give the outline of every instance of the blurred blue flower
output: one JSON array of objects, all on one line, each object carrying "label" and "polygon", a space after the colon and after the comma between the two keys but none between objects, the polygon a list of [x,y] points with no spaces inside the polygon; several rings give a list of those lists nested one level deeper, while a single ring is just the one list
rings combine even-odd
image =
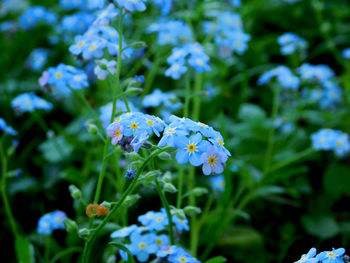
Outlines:
[{"label": "blurred blue flower", "polygon": [[283,34],[279,37],[278,38],[278,42],[281,47],[281,54],[285,55],[289,55],[294,53],[297,51],[301,51],[306,49],[307,47],[307,41],[295,34],[291,33],[288,32]]},{"label": "blurred blue flower", "polygon": [[317,252],[315,248],[311,248],[307,254],[303,254],[301,258],[297,261],[294,263],[318,263],[318,259],[315,258]]},{"label": "blurred blue flower", "polygon": [[11,103],[12,108],[17,112],[32,112],[36,110],[43,110],[48,111],[52,109],[53,105],[45,100],[39,97],[33,93],[23,93],[14,98]]},{"label": "blurred blue flower", "polygon": [[337,248],[339,249],[334,249],[331,251],[326,251],[322,252],[316,256],[316,259],[323,263],[344,263],[343,259],[340,257],[345,253],[345,249],[343,248]]},{"label": "blurred blue flower", "polygon": [[119,6],[124,8],[129,11],[132,12],[136,10],[137,11],[145,11],[146,9],[146,5],[143,3],[147,0],[114,0]]},{"label": "blurred blue flower", "polygon": [[210,177],[210,183],[213,189],[218,191],[223,192],[225,188],[225,180],[223,175],[217,175],[219,176],[214,176]]},{"label": "blurred blue flower", "polygon": [[63,222],[66,217],[65,213],[61,211],[55,211],[44,215],[39,219],[38,224],[37,232],[40,234],[46,235],[50,235],[51,234],[53,230],[62,229],[66,228],[65,227]]},{"label": "blurred blue flower", "polygon": [[5,120],[2,118],[0,118],[0,131],[4,131],[3,132],[12,136],[15,136],[19,133],[12,128],[12,127],[7,125]]},{"label": "blurred blue flower", "polygon": [[290,69],[285,66],[279,66],[275,68],[264,73],[258,80],[258,84],[261,85],[265,84],[271,81],[272,78],[276,77],[276,79],[281,86],[286,89],[293,90],[297,90],[299,87],[300,82],[299,78],[294,75],[293,74]]},{"label": "blurred blue flower", "polygon": [[37,24],[42,23],[50,25],[56,23],[58,18],[56,14],[49,10],[48,10],[42,6],[33,6],[28,8],[27,8],[25,12],[20,16],[19,20],[19,24],[22,29],[27,30],[32,28],[36,26]]}]

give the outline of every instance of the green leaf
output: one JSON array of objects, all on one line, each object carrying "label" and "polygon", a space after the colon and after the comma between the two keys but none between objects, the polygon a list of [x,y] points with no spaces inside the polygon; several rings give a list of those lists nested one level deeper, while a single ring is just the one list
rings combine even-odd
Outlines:
[{"label": "green leaf", "polygon": [[343,165],[332,165],[326,170],[323,181],[323,185],[326,192],[330,195],[334,196],[338,198],[342,195],[350,195],[350,190],[349,192],[350,186],[350,169],[347,167]]},{"label": "green leaf", "polygon": [[303,226],[309,234],[318,237],[322,239],[326,239],[331,238],[338,234],[340,229],[339,225],[338,224],[333,217],[329,216],[315,216],[307,215],[302,217],[302,224]]},{"label": "green leaf", "polygon": [[67,143],[63,136],[55,138],[48,140],[47,140],[40,145],[39,148],[43,155],[46,160],[50,162],[55,163],[62,161],[66,159],[70,156],[73,151],[73,146]]},{"label": "green leaf", "polygon": [[237,226],[235,227],[231,227],[226,229],[225,233],[220,239],[218,242],[221,245],[233,246],[236,245],[249,245],[256,244],[262,242],[262,238],[259,232],[249,227]]},{"label": "green leaf", "polygon": [[240,109],[238,115],[239,118],[244,121],[249,122],[255,122],[264,120],[266,118],[266,114],[264,110],[258,106],[253,104],[243,104]]},{"label": "green leaf", "polygon": [[20,236],[18,236],[15,241],[15,247],[17,258],[19,263],[33,263],[35,262],[34,255],[34,248],[32,244],[25,238]]},{"label": "green leaf", "polygon": [[218,256],[214,257],[204,262],[207,263],[222,263],[227,261],[225,257],[221,256]]},{"label": "green leaf", "polygon": [[253,192],[252,196],[253,198],[260,197],[268,195],[279,194],[281,194],[285,192],[285,188],[277,186],[261,186],[263,187],[259,187],[256,191]]},{"label": "green leaf", "polygon": [[132,254],[128,248],[127,248],[121,243],[114,241],[116,242],[110,242],[109,245],[111,245],[115,246],[120,249],[124,251],[128,254],[128,261],[126,262],[131,263],[136,263],[134,259]]}]

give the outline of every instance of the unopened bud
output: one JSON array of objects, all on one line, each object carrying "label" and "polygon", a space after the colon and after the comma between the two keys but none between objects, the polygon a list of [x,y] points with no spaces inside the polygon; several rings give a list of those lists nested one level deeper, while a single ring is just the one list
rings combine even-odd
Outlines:
[{"label": "unopened bud", "polygon": [[165,183],[163,187],[164,191],[171,193],[176,193],[177,191],[176,187],[172,184],[170,183]]},{"label": "unopened bud", "polygon": [[206,188],[201,187],[197,187],[195,188],[190,192],[193,193],[194,196],[198,197],[208,193],[208,189]]},{"label": "unopened bud", "polygon": [[171,174],[172,173],[168,171],[163,175],[162,180],[164,183],[170,183],[172,179]]},{"label": "unopened bud", "polygon": [[139,49],[145,48],[147,46],[145,42],[141,41],[137,41],[135,42],[134,42],[130,45],[132,48]]},{"label": "unopened bud", "polygon": [[103,206],[109,210],[111,209],[111,203],[106,201],[104,201],[99,205]]},{"label": "unopened bud", "polygon": [[92,231],[86,228],[81,228],[83,229],[79,229],[78,233],[79,237],[83,238],[84,239],[88,238],[91,232]]},{"label": "unopened bud", "polygon": [[172,212],[171,213],[177,217],[178,218],[182,220],[185,220],[186,218],[186,216],[183,210],[181,209],[174,209],[170,211]]},{"label": "unopened bud", "polygon": [[162,160],[171,160],[172,159],[170,154],[166,152],[163,152],[159,154],[158,157]]},{"label": "unopened bud", "polygon": [[78,228],[78,226],[76,222],[75,221],[68,218],[65,218],[63,222],[66,230],[68,232],[76,232]]},{"label": "unopened bud", "polygon": [[72,198],[78,200],[81,198],[81,191],[74,185],[69,185],[69,190]]},{"label": "unopened bud", "polygon": [[184,209],[184,211],[187,215],[192,216],[196,214],[197,214],[201,213],[201,209],[198,207],[190,206],[186,206]]},{"label": "unopened bud", "polygon": [[130,195],[126,197],[125,201],[123,202],[123,206],[128,207],[132,206],[133,205],[139,200],[141,196],[137,194],[133,194],[135,195]]}]

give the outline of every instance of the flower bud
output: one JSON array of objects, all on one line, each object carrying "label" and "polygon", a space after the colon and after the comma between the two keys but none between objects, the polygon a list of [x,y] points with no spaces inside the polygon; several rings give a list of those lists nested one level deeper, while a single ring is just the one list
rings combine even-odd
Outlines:
[{"label": "flower bud", "polygon": [[76,232],[78,228],[78,227],[77,223],[73,220],[70,219],[66,217],[63,222],[66,230],[68,232]]},{"label": "flower bud", "polygon": [[99,205],[106,207],[109,211],[111,208],[111,203],[106,201],[104,201]]},{"label": "flower bud", "polygon": [[81,198],[81,191],[74,185],[69,185],[69,190],[72,198],[78,200]]},{"label": "flower bud", "polygon": [[163,175],[162,180],[164,183],[171,183],[172,177],[171,176],[171,172],[168,171]]},{"label": "flower bud", "polygon": [[190,206],[186,206],[184,209],[184,211],[187,215],[192,216],[196,214],[197,214],[201,213],[201,209],[198,207]]},{"label": "flower bud", "polygon": [[170,154],[166,152],[163,152],[159,154],[158,157],[162,160],[171,160],[172,159]]},{"label": "flower bud", "polygon": [[129,207],[135,204],[141,197],[140,195],[136,194],[132,195],[130,195],[126,197],[125,201],[123,202],[123,206],[125,207]]},{"label": "flower bud", "polygon": [[181,220],[185,220],[186,218],[186,216],[183,209],[175,209],[171,210],[171,213]]},{"label": "flower bud", "polygon": [[130,45],[132,48],[139,49],[146,48],[147,46],[145,42],[141,41],[137,41],[135,42],[134,42]]},{"label": "flower bud", "polygon": [[170,183],[165,183],[163,187],[164,191],[167,192],[172,193],[176,193],[177,191],[176,187],[172,184]]},{"label": "flower bud", "polygon": [[83,238],[84,239],[88,238],[91,232],[92,231],[86,228],[81,228],[83,229],[79,229],[78,232],[79,237]]},{"label": "flower bud", "polygon": [[197,197],[204,195],[208,193],[208,189],[206,188],[201,187],[197,187],[195,188],[191,191],[191,195],[192,194]]}]

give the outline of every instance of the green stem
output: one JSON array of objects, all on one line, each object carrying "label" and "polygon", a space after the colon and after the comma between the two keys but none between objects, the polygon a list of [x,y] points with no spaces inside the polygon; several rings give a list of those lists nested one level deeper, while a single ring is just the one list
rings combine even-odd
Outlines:
[{"label": "green stem", "polygon": [[3,146],[2,140],[0,138],[0,154],[2,166],[1,185],[1,194],[3,201],[6,215],[8,219],[10,224],[11,230],[15,239],[19,236],[15,221],[10,205],[7,195],[6,190],[7,169],[7,160],[5,152]]},{"label": "green stem", "polygon": [[82,260],[82,263],[87,263],[89,262],[89,258],[91,251],[91,249],[98,235],[98,234],[109,221],[112,217],[118,210],[121,206],[126,198],[133,190],[140,176],[144,169],[150,161],[161,153],[170,149],[172,148],[170,147],[165,147],[167,148],[159,149],[154,152],[149,156],[146,159],[141,166],[137,171],[136,176],[123,194],[118,202],[112,209],[102,222],[93,232],[92,234],[87,241],[84,248]]},{"label": "green stem", "polygon": [[268,142],[264,166],[264,175],[268,172],[270,165],[272,157],[274,140],[275,128],[274,124],[277,117],[279,107],[280,95],[280,86],[276,85],[272,87],[273,93],[273,101],[271,118],[272,124],[271,122],[271,127],[268,134]]},{"label": "green stem", "polygon": [[[116,108],[116,103],[117,99],[118,91],[119,90],[123,96],[124,101],[128,111],[130,111],[128,103],[124,94],[121,90],[120,81],[120,74],[122,63],[122,43],[123,21],[124,16],[123,12],[123,9],[120,10],[121,13],[119,17],[119,28],[118,32],[119,34],[119,48],[120,52],[118,52],[117,66],[116,79],[117,85],[113,89],[113,100],[112,113],[111,117],[110,122],[113,122],[115,116]],[[108,138],[105,143],[103,153],[102,161],[102,165],[99,176],[96,190],[94,199],[94,203],[98,203],[99,201],[102,189],[103,181],[104,180],[107,163],[107,158],[110,141],[110,138]],[[90,229],[93,225],[94,220],[93,216],[90,220],[89,225]]]},{"label": "green stem", "polygon": [[193,120],[198,121],[200,116],[200,104],[201,102],[200,97],[200,93],[202,88],[203,76],[202,74],[196,73],[195,78],[194,94],[193,107],[193,112],[192,116]]},{"label": "green stem", "polygon": [[316,152],[312,147],[310,147],[299,153],[283,161],[272,167],[271,168],[267,173],[268,174],[276,171],[283,168],[304,158]]},{"label": "green stem", "polygon": [[86,99],[85,97],[79,90],[71,89],[71,90],[75,95],[76,96],[80,99],[85,106],[93,117],[94,121],[95,119],[96,124],[100,130],[100,132],[104,135],[105,135],[105,131],[102,125],[101,121],[90,104]]},{"label": "green stem", "polygon": [[156,177],[155,182],[156,188],[161,200],[164,207],[166,211],[169,223],[168,224],[170,239],[171,245],[175,245],[175,241],[173,229],[172,215],[170,209],[169,204],[164,193],[163,192],[160,186],[158,179]]},{"label": "green stem", "polygon": [[[31,112],[31,114],[37,122],[41,128],[45,133],[46,136],[49,130],[50,130],[45,121],[40,114],[35,111],[33,112]],[[57,142],[56,138],[53,138],[52,141],[53,146],[57,151],[59,155],[60,155],[63,160],[64,158],[64,151],[61,145]]]},{"label": "green stem", "polygon": [[183,168],[184,169],[182,165],[180,165],[178,171],[178,188],[177,199],[177,203],[176,207],[179,209],[181,208],[182,200],[183,184],[183,176],[184,172]]},{"label": "green stem", "polygon": [[45,245],[44,260],[45,263],[49,263],[50,255],[50,235],[46,236],[45,237]]},{"label": "green stem", "polygon": [[123,24],[124,16],[123,9],[120,10],[119,21],[119,28],[118,32],[119,36],[119,49],[117,61],[117,66],[116,77],[115,75],[117,89],[114,88],[113,105],[112,115],[111,118],[111,122],[114,120],[116,109],[117,96],[117,92],[119,92],[122,96],[122,98],[124,102],[128,112],[130,112],[130,110],[128,102],[125,94],[122,89],[120,81],[120,74],[122,66],[122,46],[123,28]]},{"label": "green stem", "polygon": [[190,71],[186,74],[185,81],[186,81],[185,85],[186,89],[185,92],[185,96],[184,113],[184,117],[189,117],[189,104],[191,96],[191,89],[190,82],[191,80],[190,75]]},{"label": "green stem", "polygon": [[76,252],[80,252],[82,250],[81,247],[73,247],[71,248],[65,249],[65,250],[58,253],[54,256],[50,262],[50,263],[54,263],[61,259],[62,258],[68,255]]}]

